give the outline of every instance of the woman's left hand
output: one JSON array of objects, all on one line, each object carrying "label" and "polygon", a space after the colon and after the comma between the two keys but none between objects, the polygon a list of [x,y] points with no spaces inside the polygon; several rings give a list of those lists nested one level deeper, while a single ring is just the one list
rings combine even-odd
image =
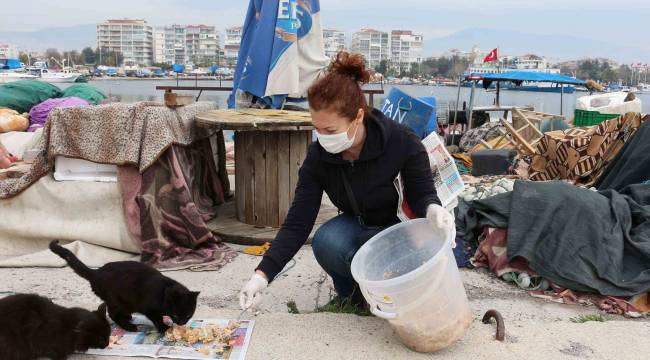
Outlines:
[{"label": "woman's left hand", "polygon": [[452,247],[454,249],[456,245],[455,240],[455,220],[453,216],[444,208],[436,204],[432,204],[427,208],[426,217],[429,221],[431,225],[445,232],[453,232]]}]

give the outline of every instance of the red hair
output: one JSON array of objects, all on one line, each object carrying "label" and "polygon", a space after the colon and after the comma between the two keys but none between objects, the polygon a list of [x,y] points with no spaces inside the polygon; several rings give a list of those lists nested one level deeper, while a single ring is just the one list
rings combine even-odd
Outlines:
[{"label": "red hair", "polygon": [[344,51],[340,51],[332,62],[326,75],[318,79],[312,84],[308,90],[308,99],[310,108],[315,111],[328,110],[334,111],[340,116],[347,118],[351,120],[355,119],[360,108],[366,110],[367,103],[360,85],[369,82],[371,76],[370,71],[366,68],[364,56],[357,54],[351,54]]}]

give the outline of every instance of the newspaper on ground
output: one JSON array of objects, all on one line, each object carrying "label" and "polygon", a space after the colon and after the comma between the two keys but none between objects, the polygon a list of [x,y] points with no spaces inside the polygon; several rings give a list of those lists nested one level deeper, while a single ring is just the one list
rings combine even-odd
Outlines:
[{"label": "newspaper on ground", "polygon": [[[220,343],[218,339],[209,342],[197,341],[191,344],[183,340],[171,340],[169,336],[158,333],[152,323],[143,316],[138,315],[133,317],[133,323],[138,326],[138,332],[127,332],[112,323],[112,331],[109,346],[104,349],[90,349],[86,354],[106,356],[140,356],[158,358],[187,359],[194,360],[211,359],[244,360],[249,346],[254,324],[254,320],[241,320],[238,327],[234,329],[231,343]],[[229,320],[221,319],[192,319],[186,325],[190,329],[225,328],[229,326]]]},{"label": "newspaper on ground", "polygon": [[[422,142],[428,154],[431,168],[434,176],[434,184],[442,206],[451,211],[457,204],[457,198],[463,190],[464,184],[453,158],[449,153],[435,131],[425,138]],[[403,192],[404,187],[402,178],[400,173],[393,183],[398,191],[399,205],[397,215],[400,220],[407,221],[410,217],[405,210]]]}]

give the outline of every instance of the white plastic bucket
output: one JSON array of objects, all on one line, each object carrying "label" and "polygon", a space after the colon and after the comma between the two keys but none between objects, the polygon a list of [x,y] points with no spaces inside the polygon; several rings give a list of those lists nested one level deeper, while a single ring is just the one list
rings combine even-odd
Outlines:
[{"label": "white plastic bucket", "polygon": [[351,271],[371,309],[372,313],[377,316],[388,320],[404,344],[413,350],[421,352],[433,352],[449,346],[464,335],[472,322],[472,314],[452,250],[451,243],[456,231],[445,234],[431,226],[427,219],[415,219],[391,227],[377,234],[359,249],[351,263]]}]

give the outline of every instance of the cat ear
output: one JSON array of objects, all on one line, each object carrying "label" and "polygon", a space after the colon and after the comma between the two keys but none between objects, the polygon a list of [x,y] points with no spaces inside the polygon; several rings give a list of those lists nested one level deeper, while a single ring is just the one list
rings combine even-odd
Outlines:
[{"label": "cat ear", "polygon": [[194,298],[198,298],[198,295],[201,293],[197,291],[198,292],[191,291],[190,293]]},{"label": "cat ear", "polygon": [[101,303],[98,308],[95,312],[96,313],[101,316],[104,317],[106,316],[107,309],[107,305],[105,303]]}]

